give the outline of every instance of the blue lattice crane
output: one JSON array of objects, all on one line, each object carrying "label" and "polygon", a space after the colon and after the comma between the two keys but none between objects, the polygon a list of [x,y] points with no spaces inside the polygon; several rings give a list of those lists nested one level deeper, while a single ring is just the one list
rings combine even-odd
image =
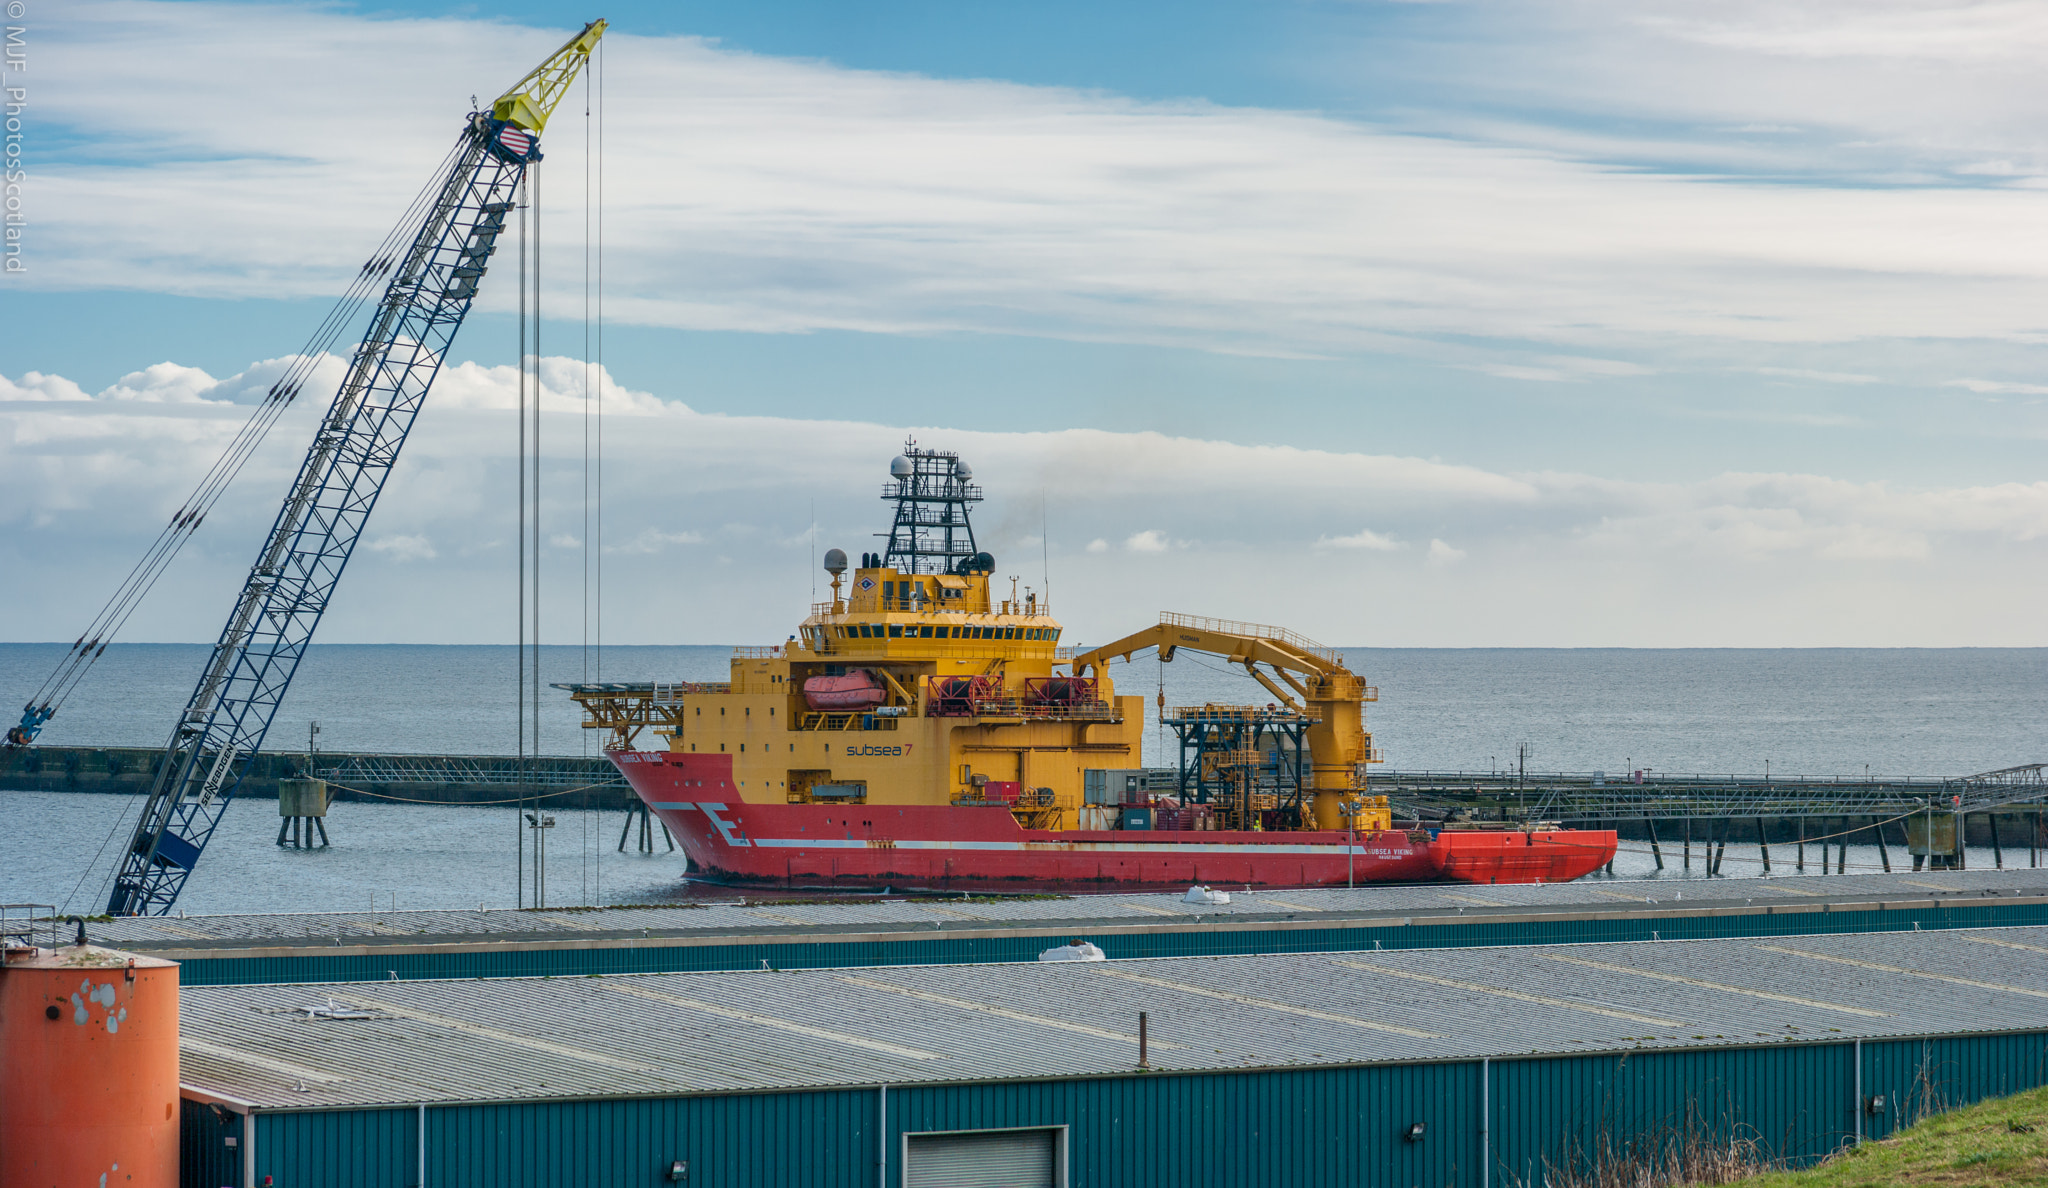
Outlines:
[{"label": "blue lattice crane", "polygon": [[594,21],[490,106],[469,115],[444,173],[423,198],[423,215],[401,249],[364,267],[389,276],[374,314],[202,674],[168,742],[106,908],[114,915],[163,914],[170,909],[224,813],[261,744],[459,327],[465,319],[539,146],[548,117],[585,64],[607,23]]}]

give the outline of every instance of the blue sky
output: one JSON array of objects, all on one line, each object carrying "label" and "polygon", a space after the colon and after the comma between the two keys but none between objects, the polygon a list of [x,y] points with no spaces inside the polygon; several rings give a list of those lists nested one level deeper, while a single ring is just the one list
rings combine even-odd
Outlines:
[{"label": "blue sky", "polygon": [[[549,511],[563,576],[598,546],[614,573],[609,619],[640,643],[778,637],[807,599],[809,549],[872,532],[871,480],[905,432],[980,453],[991,536],[1007,554],[1049,553],[1074,628],[1097,638],[1164,608],[1278,621],[1343,642],[1403,644],[2042,644],[2023,589],[2043,576],[2048,494],[2041,471],[2047,165],[2037,129],[2048,18],[2023,5],[1573,3],[953,4],[653,4],[606,10],[607,371],[619,394],[602,542],[569,496]],[[116,579],[354,267],[435,161],[472,94],[497,90],[588,16],[554,7],[138,3],[33,6],[24,272],[0,280],[0,564],[38,578],[0,593],[16,638],[68,638],[66,614]],[[469,368],[430,414],[352,576],[366,601],[334,615],[332,639],[493,641],[463,610],[510,594],[495,483],[509,483],[510,278],[495,276],[450,362]],[[300,445],[289,422],[246,487],[247,511],[208,528],[134,638],[208,639]],[[546,356],[580,356],[584,126],[572,111],[549,131]],[[581,491],[581,394],[571,378],[559,398],[555,491]],[[683,617],[633,594],[637,583],[684,599]]]}]

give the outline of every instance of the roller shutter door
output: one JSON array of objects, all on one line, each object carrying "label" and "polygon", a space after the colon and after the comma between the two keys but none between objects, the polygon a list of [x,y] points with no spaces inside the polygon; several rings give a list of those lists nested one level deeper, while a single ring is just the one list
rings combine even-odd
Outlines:
[{"label": "roller shutter door", "polygon": [[909,1136],[904,1181],[905,1188],[1056,1188],[1056,1131],[1043,1129],[918,1136]]}]

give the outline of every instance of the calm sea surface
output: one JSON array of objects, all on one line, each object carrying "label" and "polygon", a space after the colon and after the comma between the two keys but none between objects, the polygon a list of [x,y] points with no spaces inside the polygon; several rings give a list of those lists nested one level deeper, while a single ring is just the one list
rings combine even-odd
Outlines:
[{"label": "calm sea surface", "polygon": [[[1512,766],[1519,745],[1528,745],[1530,770],[1749,773],[1957,775],[2048,759],[2048,649],[1884,650],[1464,650],[1352,648],[1347,660],[1381,690],[1368,722],[1393,769],[1480,770]],[[399,907],[510,905],[514,892],[514,815],[506,809],[342,803],[330,818],[331,850],[279,851],[273,802],[255,800],[230,812],[180,902],[190,912],[351,909],[396,895]],[[309,722],[319,722],[322,750],[502,754],[514,751],[515,658],[509,646],[317,645],[310,650],[266,747],[303,751]],[[134,807],[127,796],[10,792],[0,776],[0,899],[99,908],[108,865]],[[115,645],[42,737],[49,744],[160,746],[208,651],[197,645]],[[620,815],[562,809],[550,849],[550,903],[647,902],[683,897],[681,854],[616,854]],[[1113,670],[1122,692],[1144,694],[1149,715],[1162,685],[1167,706],[1267,701],[1265,691],[1212,658],[1186,655],[1163,667],[1147,657]],[[722,680],[730,650],[723,647],[607,647],[600,671],[605,680]],[[0,644],[0,705],[19,706],[63,654],[65,645]],[[556,754],[597,753],[595,733],[581,731],[564,693],[544,689],[542,748]],[[596,679],[581,648],[543,649],[543,681]],[[1625,850],[1616,874],[1648,874],[1650,857]],[[1727,871],[1753,869],[1755,853],[1730,844]],[[1147,763],[1162,763],[1157,727],[1147,731]],[[1852,847],[1851,866],[1878,860]]]}]

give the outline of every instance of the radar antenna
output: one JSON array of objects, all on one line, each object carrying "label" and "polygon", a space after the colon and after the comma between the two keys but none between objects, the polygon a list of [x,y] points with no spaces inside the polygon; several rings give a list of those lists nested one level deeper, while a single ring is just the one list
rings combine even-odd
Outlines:
[{"label": "radar antenna", "polygon": [[883,499],[895,502],[895,517],[887,538],[884,563],[904,573],[926,574],[984,572],[993,569],[993,560],[976,545],[969,514],[970,505],[983,499],[981,488],[972,484],[972,470],[953,452],[920,449],[913,438],[906,438],[904,452],[891,461],[892,482],[884,486]]}]

